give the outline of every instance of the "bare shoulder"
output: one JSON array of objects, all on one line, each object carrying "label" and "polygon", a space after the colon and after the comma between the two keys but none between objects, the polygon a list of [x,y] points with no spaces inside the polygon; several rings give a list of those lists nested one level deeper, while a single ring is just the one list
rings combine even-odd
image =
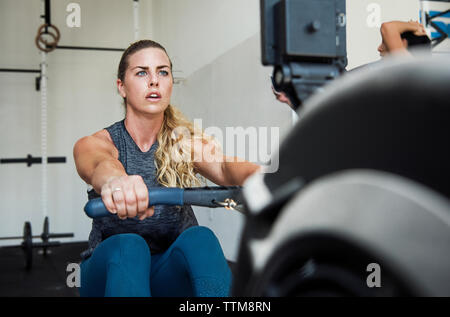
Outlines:
[{"label": "bare shoulder", "polygon": [[82,151],[104,151],[109,153],[118,159],[118,151],[113,142],[111,137],[109,133],[105,128],[89,136],[86,136],[78,140],[75,145],[74,150],[75,152]]},{"label": "bare shoulder", "polygon": [[114,145],[114,144],[111,137],[109,133],[106,129],[103,129],[93,134],[92,137],[94,137],[104,141],[105,142],[112,144],[110,145]]}]

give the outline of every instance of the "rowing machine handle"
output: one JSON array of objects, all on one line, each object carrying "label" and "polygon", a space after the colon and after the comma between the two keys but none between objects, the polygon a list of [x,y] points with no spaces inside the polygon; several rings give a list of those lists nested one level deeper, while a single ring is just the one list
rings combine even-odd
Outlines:
[{"label": "rowing machine handle", "polygon": [[[149,206],[160,205],[180,206],[185,205],[193,205],[213,208],[217,208],[221,206],[216,202],[221,202],[227,199],[232,199],[237,202],[240,202],[241,187],[237,186],[231,186],[225,187],[218,186],[216,187],[180,188],[155,187],[149,188]],[[84,208],[86,215],[91,218],[98,218],[112,215],[106,208],[101,198],[96,198],[89,201]]]},{"label": "rowing machine handle", "polygon": [[[183,189],[179,188],[161,188],[158,187],[154,188],[149,188],[149,206],[160,205],[183,205]],[[111,214],[106,208],[101,198],[96,198],[87,202],[84,208],[84,210],[87,216],[94,219],[103,217],[111,215]]]}]

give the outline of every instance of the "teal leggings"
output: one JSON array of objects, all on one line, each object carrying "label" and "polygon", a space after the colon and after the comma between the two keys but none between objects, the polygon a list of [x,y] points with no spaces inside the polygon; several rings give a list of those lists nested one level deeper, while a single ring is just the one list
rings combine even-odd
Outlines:
[{"label": "teal leggings", "polygon": [[231,280],[231,272],[218,240],[212,231],[206,227],[196,226],[184,231],[164,253],[151,255],[146,241],[140,236],[136,234],[120,234],[112,236],[102,242],[94,251],[91,257],[81,263],[81,279],[80,296],[85,297],[147,297],[151,296],[160,297],[192,297],[196,296],[205,297],[223,297],[229,295]]}]

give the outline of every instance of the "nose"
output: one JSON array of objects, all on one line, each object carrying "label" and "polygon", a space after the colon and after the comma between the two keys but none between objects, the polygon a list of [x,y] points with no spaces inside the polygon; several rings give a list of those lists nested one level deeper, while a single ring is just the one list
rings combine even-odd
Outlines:
[{"label": "nose", "polygon": [[153,75],[149,76],[150,77],[149,82],[149,86],[152,87],[157,87],[159,86],[159,82],[158,77],[156,74],[151,74]]}]

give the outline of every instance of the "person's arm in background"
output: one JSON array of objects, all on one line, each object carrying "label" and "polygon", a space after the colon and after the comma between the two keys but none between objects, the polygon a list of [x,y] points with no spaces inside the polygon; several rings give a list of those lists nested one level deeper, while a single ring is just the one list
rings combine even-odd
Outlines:
[{"label": "person's arm in background", "polygon": [[383,43],[389,53],[398,54],[409,54],[407,49],[407,45],[401,37],[401,34],[405,32],[413,32],[416,36],[426,35],[425,29],[423,25],[415,21],[404,22],[400,21],[392,21],[383,23],[380,29],[382,37]]},{"label": "person's arm in background", "polygon": [[141,220],[153,215],[154,207],[148,208],[148,190],[141,176],[133,175],[128,176],[118,157],[118,151],[115,147],[112,142],[108,140],[108,134],[104,129],[91,136],[84,137],[76,142],[73,153],[78,174],[86,183],[92,185],[95,191],[100,194],[107,209],[112,213],[116,214],[122,219],[129,217],[139,216]]}]

